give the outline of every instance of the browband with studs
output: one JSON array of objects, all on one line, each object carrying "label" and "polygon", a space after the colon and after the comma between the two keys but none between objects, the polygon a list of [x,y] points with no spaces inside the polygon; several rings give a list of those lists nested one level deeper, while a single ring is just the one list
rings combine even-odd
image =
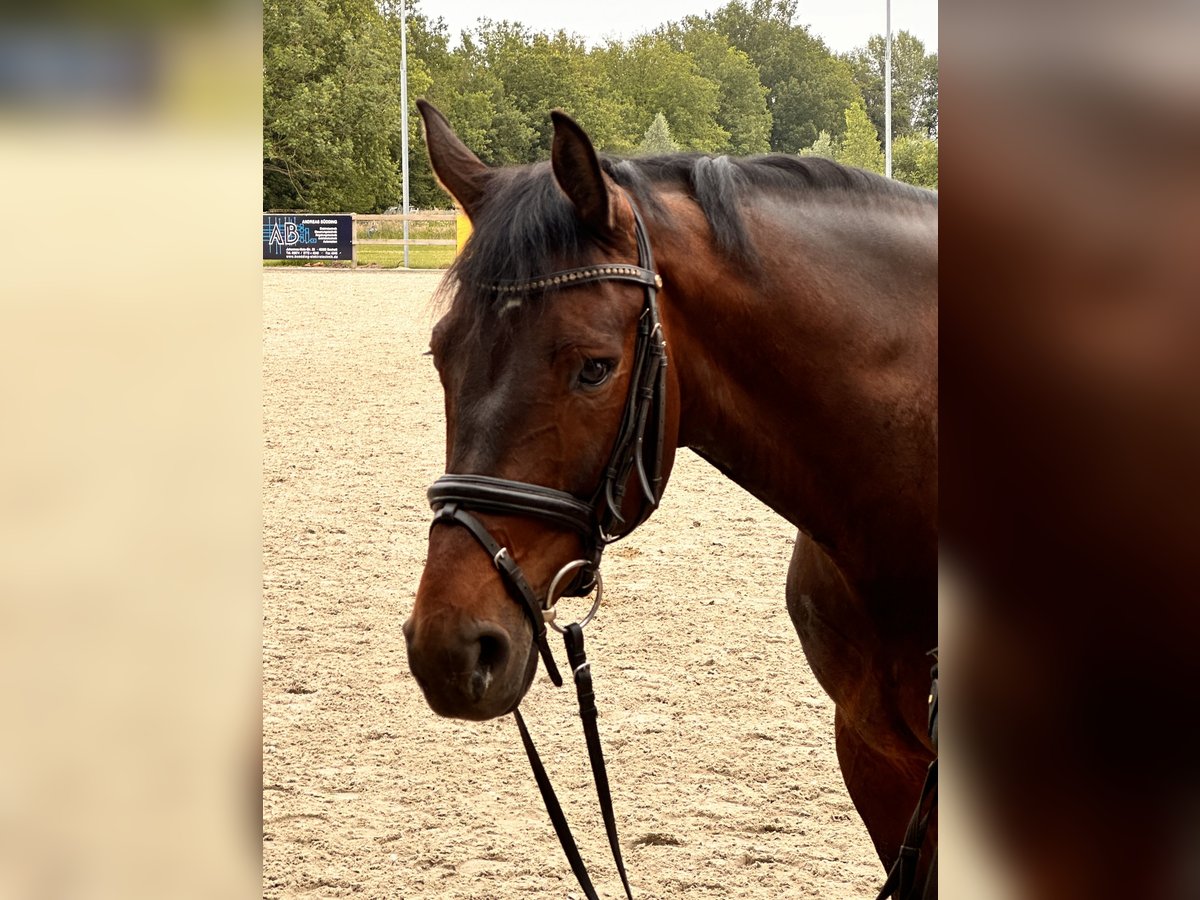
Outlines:
[{"label": "browband with studs", "polygon": [[624,264],[608,264],[564,270],[546,275],[533,280],[517,282],[500,282],[487,285],[487,289],[501,295],[567,287],[590,282],[609,280],[627,281],[660,289],[662,288],[662,277],[651,270],[639,266]]}]

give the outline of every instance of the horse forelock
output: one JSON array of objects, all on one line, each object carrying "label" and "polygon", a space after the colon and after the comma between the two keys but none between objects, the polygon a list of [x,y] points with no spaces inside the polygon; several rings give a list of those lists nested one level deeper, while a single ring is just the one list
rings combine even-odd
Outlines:
[{"label": "horse forelock", "polygon": [[589,239],[570,202],[555,181],[548,162],[495,170],[485,199],[473,217],[471,237],[450,269],[444,290],[451,293],[451,309],[477,322],[487,320],[496,327],[508,328],[516,317],[504,314],[522,306],[508,301],[525,298],[500,297],[493,286],[499,282],[524,282],[568,264],[585,253]]}]

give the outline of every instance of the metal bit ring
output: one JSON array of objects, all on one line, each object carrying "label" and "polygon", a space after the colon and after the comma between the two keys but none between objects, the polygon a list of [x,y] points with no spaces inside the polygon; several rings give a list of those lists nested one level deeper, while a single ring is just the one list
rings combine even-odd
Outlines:
[{"label": "metal bit ring", "polygon": [[[556,592],[564,577],[589,564],[587,560],[579,559],[568,563],[561,568],[552,580],[543,603],[543,616],[545,623],[560,633],[564,633],[565,629],[559,626],[555,621],[555,612]],[[578,623],[581,628],[587,625],[594,617],[600,607],[603,589],[600,571],[597,567],[593,572],[594,578],[595,598],[589,611]]]}]

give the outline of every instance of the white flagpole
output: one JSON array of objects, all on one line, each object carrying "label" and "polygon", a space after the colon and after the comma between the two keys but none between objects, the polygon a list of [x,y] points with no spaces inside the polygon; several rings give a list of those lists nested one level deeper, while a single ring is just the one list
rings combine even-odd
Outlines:
[{"label": "white flagpole", "polygon": [[401,121],[402,133],[401,137],[402,159],[402,190],[403,234],[405,242],[403,246],[403,259],[405,268],[409,268],[409,221],[407,217],[410,211],[409,198],[409,144],[407,84],[406,17],[405,0],[400,0],[401,22],[401,72],[400,76],[401,96]]},{"label": "white flagpole", "polygon": [[887,0],[885,60],[885,177],[892,178],[892,73],[891,58],[892,40],[891,17],[891,0]]}]

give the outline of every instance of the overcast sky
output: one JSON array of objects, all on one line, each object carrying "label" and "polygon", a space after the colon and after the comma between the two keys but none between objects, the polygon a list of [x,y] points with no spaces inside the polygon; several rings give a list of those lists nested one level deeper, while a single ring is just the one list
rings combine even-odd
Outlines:
[{"label": "overcast sky", "polygon": [[[727,0],[585,0],[509,0],[499,3],[494,0],[453,0],[443,3],[425,1],[419,8],[432,18],[444,17],[455,44],[460,31],[472,28],[480,17],[518,22],[536,31],[552,32],[561,29],[577,34],[593,46],[608,37],[623,39],[692,14],[699,15],[721,7]],[[800,0],[796,22],[809,26],[834,52],[844,52],[865,44],[870,35],[884,33],[886,21],[886,0]],[[908,30],[922,40],[929,51],[937,50],[937,0],[892,0],[892,31]]]}]

